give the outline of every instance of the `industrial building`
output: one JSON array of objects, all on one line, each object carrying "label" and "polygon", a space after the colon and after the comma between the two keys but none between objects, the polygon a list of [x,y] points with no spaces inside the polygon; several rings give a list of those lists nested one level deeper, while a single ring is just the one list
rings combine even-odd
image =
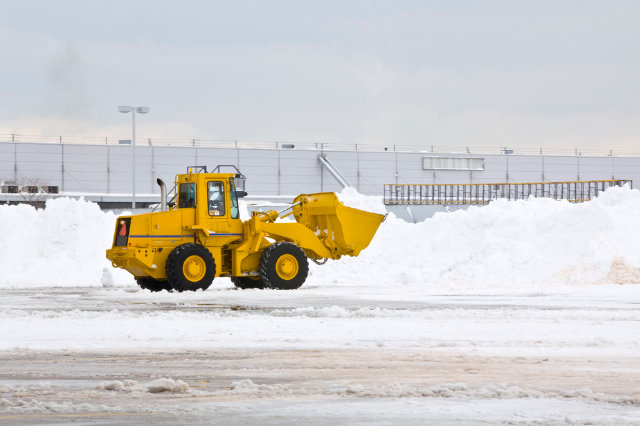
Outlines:
[{"label": "industrial building", "polygon": [[[522,154],[505,149],[492,153],[457,152],[453,153],[391,147],[325,146],[325,145],[274,144],[270,146],[230,143],[206,146],[195,141],[190,145],[174,145],[138,144],[134,150],[129,141],[56,143],[19,141],[0,142],[0,181],[2,188],[0,203],[14,202],[38,195],[39,199],[60,196],[81,196],[99,203],[105,208],[124,207],[131,204],[132,192],[136,194],[137,208],[158,202],[160,190],[156,183],[157,177],[171,183],[176,174],[185,172],[188,166],[205,165],[211,169],[220,164],[236,165],[247,178],[248,200],[266,199],[286,202],[299,193],[339,191],[346,185],[353,187],[363,194],[390,197],[389,189],[404,191],[400,185],[427,185],[464,185],[625,180],[635,188],[640,184],[640,157],[615,155],[589,156],[575,152],[570,155]],[[475,203],[476,197],[472,196],[464,202],[429,202],[426,210],[414,205],[422,203],[387,202],[394,205],[414,204],[411,214],[418,210],[417,216],[428,216],[435,211]],[[458,188],[466,198],[471,190]]]}]

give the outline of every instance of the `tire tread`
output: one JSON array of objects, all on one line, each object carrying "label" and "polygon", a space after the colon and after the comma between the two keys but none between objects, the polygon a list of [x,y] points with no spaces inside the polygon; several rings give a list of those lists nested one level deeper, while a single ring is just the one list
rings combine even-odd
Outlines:
[{"label": "tire tread", "polygon": [[[173,289],[179,292],[188,291],[194,291],[198,289],[206,290],[211,284],[215,276],[216,266],[212,255],[206,247],[196,243],[186,243],[175,248],[170,254],[167,259],[166,268],[167,280]],[[210,281],[206,282],[205,278],[198,284],[187,282],[181,274],[182,266],[180,259],[185,251],[197,251],[193,254],[201,255],[208,267],[212,268],[213,273]],[[211,272],[207,270],[207,275]]]},{"label": "tire tread", "polygon": [[[299,288],[305,281],[308,275],[308,264],[306,256],[300,247],[290,242],[280,241],[269,246],[264,252],[260,261],[260,274],[267,288],[275,289],[290,290]],[[294,255],[298,259],[300,271],[297,277],[289,282],[279,279],[276,274],[275,269],[272,269],[273,262],[272,257],[281,255],[286,253]]]}]

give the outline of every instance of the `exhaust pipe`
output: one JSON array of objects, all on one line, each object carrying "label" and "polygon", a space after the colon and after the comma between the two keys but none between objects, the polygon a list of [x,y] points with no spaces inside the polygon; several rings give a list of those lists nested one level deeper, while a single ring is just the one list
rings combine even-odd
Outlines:
[{"label": "exhaust pipe", "polygon": [[165,211],[167,211],[167,192],[166,185],[162,179],[158,178],[157,179],[157,183],[160,187],[161,191],[161,195],[160,210],[164,212]]}]

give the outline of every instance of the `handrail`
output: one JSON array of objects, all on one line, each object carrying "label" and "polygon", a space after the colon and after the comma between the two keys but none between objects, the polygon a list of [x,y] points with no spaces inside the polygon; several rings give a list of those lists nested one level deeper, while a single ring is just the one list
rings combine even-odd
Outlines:
[{"label": "handrail", "polygon": [[[377,152],[400,153],[404,152],[421,153],[428,155],[439,154],[464,155],[521,155],[572,156],[623,157],[640,157],[640,152],[633,148],[603,149],[524,147],[479,146],[468,146],[396,144],[381,142],[376,143],[368,142],[362,143],[291,141],[239,140],[206,138],[202,139],[176,138],[172,139],[140,137],[136,145],[140,147],[182,147],[207,148],[289,150],[314,150],[324,152],[328,151]],[[10,133],[0,133],[0,143],[33,143],[90,145],[131,146],[120,144],[120,139],[113,136],[73,136],[41,135]]]},{"label": "handrail", "polygon": [[535,197],[551,198],[557,200],[567,200],[575,203],[589,201],[608,188],[614,186],[632,185],[632,180],[595,180],[591,181],[536,182],[514,183],[481,183],[459,184],[384,184],[384,205],[431,205],[435,204],[476,205],[486,204],[493,200],[504,198],[510,200],[520,200]]}]

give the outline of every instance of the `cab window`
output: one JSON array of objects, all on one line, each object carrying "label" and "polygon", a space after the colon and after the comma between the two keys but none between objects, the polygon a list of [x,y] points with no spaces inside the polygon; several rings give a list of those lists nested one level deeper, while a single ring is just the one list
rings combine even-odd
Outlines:
[{"label": "cab window", "polygon": [[238,202],[237,198],[236,193],[235,183],[233,179],[230,179],[230,208],[231,218],[234,219],[238,219],[239,217],[239,213]]},{"label": "cab window", "polygon": [[196,195],[195,187],[195,183],[181,183],[179,189],[179,203],[178,208],[195,208],[196,205],[195,200],[195,193]]},{"label": "cab window", "polygon": [[224,186],[224,182],[208,182],[208,207],[209,215],[214,216],[225,216],[225,207]]}]

